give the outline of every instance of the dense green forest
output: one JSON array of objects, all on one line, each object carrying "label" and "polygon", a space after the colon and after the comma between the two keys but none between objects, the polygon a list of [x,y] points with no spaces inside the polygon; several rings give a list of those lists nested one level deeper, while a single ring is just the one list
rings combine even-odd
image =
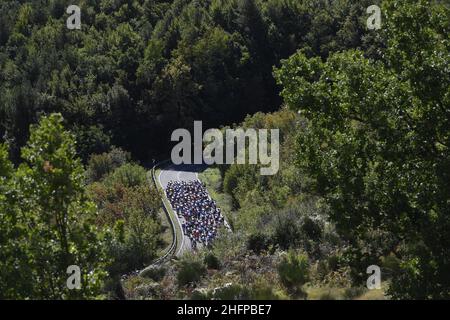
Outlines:
[{"label": "dense green forest", "polygon": [[66,9],[73,1],[56,0],[40,1],[2,1],[0,5],[0,58],[1,76],[0,99],[1,110],[0,135],[9,143],[14,161],[19,161],[20,148],[27,141],[29,125],[36,122],[43,113],[60,112],[64,117],[69,129],[76,134],[79,154],[86,161],[90,154],[107,151],[111,145],[121,146],[143,161],[169,150],[170,133],[176,128],[192,126],[193,120],[204,120],[205,126],[216,127],[241,121],[246,115],[259,111],[274,111],[281,105],[279,90],[272,75],[272,68],[300,48],[304,48],[313,56],[327,57],[330,52],[359,47],[376,56],[380,48],[371,46],[376,35],[365,35],[365,10],[371,1],[318,1],[272,0],[268,1],[190,0],[165,1],[161,0],[78,1],[82,14],[82,30],[70,30],[66,28]]},{"label": "dense green forest", "polygon": [[[172,299],[176,298],[323,299],[450,299],[450,290],[450,40],[450,10],[448,1],[430,0],[355,1],[347,0],[80,0],[82,29],[66,29],[67,9],[73,0],[0,1],[0,298],[49,298]],[[260,176],[257,166],[243,165],[209,167],[201,176],[233,227],[233,233],[223,234],[211,248],[173,260],[142,275],[133,274],[155,260],[168,244],[167,229],[160,207],[161,193],[149,185],[144,164],[167,158],[172,130],[191,127],[194,120],[202,120],[205,127],[278,128],[281,134],[280,171],[276,176]],[[383,289],[372,292],[365,289],[368,265],[379,265],[383,271]],[[83,265],[82,290],[66,290],[67,265]],[[383,12],[381,30],[367,30],[367,6],[379,4]]]}]

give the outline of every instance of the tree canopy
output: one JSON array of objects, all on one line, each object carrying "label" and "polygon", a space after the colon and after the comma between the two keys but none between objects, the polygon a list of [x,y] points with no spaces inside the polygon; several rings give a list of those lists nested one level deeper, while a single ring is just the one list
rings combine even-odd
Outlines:
[{"label": "tree canopy", "polygon": [[[38,125],[32,127],[30,131],[30,139],[22,151],[24,162],[15,170],[7,158],[7,145],[2,145],[0,155],[2,186],[0,200],[1,229],[0,294],[3,299],[38,299],[99,298],[102,292],[103,281],[107,275],[104,268],[109,262],[105,251],[104,236],[93,222],[97,214],[95,205],[87,197],[84,186],[84,172],[80,161],[76,154],[73,135],[63,129],[61,115],[55,114],[43,118]],[[66,284],[68,277],[67,268],[73,264],[81,268],[81,290],[69,290]]]},{"label": "tree canopy", "polygon": [[300,47],[304,47],[310,54],[325,57],[331,52],[352,48],[371,48],[374,38],[366,33],[364,22],[366,0],[354,5],[353,1],[301,0],[180,0],[172,1],[158,0],[80,1],[82,30],[69,30],[66,26],[68,0],[15,1],[3,1],[0,5],[0,136],[9,141],[14,162],[20,161],[20,149],[27,140],[29,124],[36,123],[42,113],[60,112],[79,141],[78,150],[83,160],[87,161],[91,153],[101,153],[108,150],[111,145],[121,146],[143,161],[169,150],[170,133],[176,128],[192,126],[193,120],[203,120],[208,127],[216,127],[241,121],[246,115],[261,111],[275,111],[281,103],[271,68],[295,52]]},{"label": "tree canopy", "polygon": [[[279,84],[283,86],[282,96],[287,104],[305,117],[308,123],[299,136],[297,148],[298,163],[314,178],[316,188],[331,207],[331,218],[337,225],[339,231],[369,261],[375,261],[382,254],[393,251],[401,260],[402,273],[394,279],[390,291],[395,298],[448,298],[450,290],[449,264],[448,255],[450,222],[449,155],[450,88],[449,57],[450,41],[448,32],[450,12],[448,6],[436,3],[430,7],[428,1],[392,1],[383,5],[387,46],[381,60],[368,59],[359,49],[331,54],[326,61],[316,57],[310,58],[302,51],[283,62],[276,74]],[[376,247],[370,245],[378,238],[383,240]],[[363,259],[355,253],[354,261]]]}]

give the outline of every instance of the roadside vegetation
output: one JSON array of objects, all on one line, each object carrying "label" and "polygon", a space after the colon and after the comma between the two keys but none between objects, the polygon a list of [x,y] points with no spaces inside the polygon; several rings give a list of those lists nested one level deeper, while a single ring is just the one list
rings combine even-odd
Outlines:
[{"label": "roadside vegetation", "polygon": [[[68,30],[65,26],[67,0],[23,1],[0,1],[0,299],[450,299],[450,136],[449,7],[446,1],[432,0],[389,1],[267,0],[153,0],[81,1],[82,31]],[[257,165],[223,165],[210,167],[200,175],[232,226],[233,232],[223,232],[213,246],[149,268],[140,276],[135,272],[150,265],[169,246],[168,222],[161,213],[161,191],[148,182],[146,162],[167,157],[173,128],[191,128],[194,119],[203,121],[204,127],[231,127],[280,129],[280,169],[276,176],[261,176]],[[383,16],[381,30],[367,30],[367,6],[380,4]],[[82,267],[82,290],[67,290],[67,269],[71,264]],[[382,289],[366,290],[367,266],[378,265],[382,271]]]}]

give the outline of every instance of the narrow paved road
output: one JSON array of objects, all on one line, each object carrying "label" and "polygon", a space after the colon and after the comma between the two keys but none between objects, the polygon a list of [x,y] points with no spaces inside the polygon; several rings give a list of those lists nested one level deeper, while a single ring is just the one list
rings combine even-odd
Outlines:
[{"label": "narrow paved road", "polygon": [[[158,179],[158,181],[164,191],[170,181],[194,181],[198,180],[198,172],[200,172],[207,167],[204,165],[171,165],[161,169]],[[177,256],[181,256],[184,252],[192,250],[190,239],[183,234],[180,248],[178,250],[176,253]],[[184,218],[177,217],[181,230],[181,225],[184,221]]]}]

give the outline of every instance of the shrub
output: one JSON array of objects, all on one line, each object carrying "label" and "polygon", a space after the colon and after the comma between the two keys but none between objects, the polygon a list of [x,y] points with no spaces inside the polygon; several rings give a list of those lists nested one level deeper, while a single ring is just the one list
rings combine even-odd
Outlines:
[{"label": "shrub", "polygon": [[321,227],[319,223],[308,217],[305,217],[302,222],[301,229],[301,230],[305,235],[308,239],[316,241],[320,240],[322,235],[322,231]]},{"label": "shrub", "polygon": [[236,190],[239,179],[238,178],[240,175],[239,170],[239,166],[231,166],[227,171],[224,178],[223,184],[223,188],[224,192],[229,193],[227,194],[233,195],[233,192]]},{"label": "shrub", "polygon": [[267,235],[266,235],[262,233],[258,233],[250,235],[247,241],[247,249],[259,254],[263,251],[269,250],[268,249],[270,245],[270,240]]},{"label": "shrub", "polygon": [[206,289],[202,288],[203,289],[195,289],[192,293],[191,297],[189,298],[192,300],[209,300],[209,293]]},{"label": "shrub", "polygon": [[221,287],[217,288],[216,287],[212,293],[212,298],[216,300],[235,300],[244,299],[246,300],[250,298],[248,289],[238,284],[228,284]]},{"label": "shrub", "polygon": [[261,278],[252,284],[250,291],[250,299],[253,300],[279,300],[285,298],[283,299],[287,298],[283,296],[274,290],[274,285]]},{"label": "shrub", "polygon": [[152,262],[156,255],[156,253],[160,239],[160,233],[161,227],[159,223],[153,219],[149,217],[142,211],[138,209],[134,209],[130,212],[125,228],[125,241],[127,261],[132,269],[140,269]]},{"label": "shrub", "polygon": [[88,162],[86,174],[87,174],[87,179],[90,183],[94,182],[99,181],[115,169],[127,163],[130,159],[130,154],[126,152],[119,148],[113,147],[109,153],[96,154],[92,154]]},{"label": "shrub", "polygon": [[294,293],[298,293],[302,291],[301,287],[309,280],[309,268],[308,257],[304,254],[299,254],[294,251],[290,251],[284,256],[283,256],[282,260],[278,266],[278,272],[280,279],[282,283],[286,288]]},{"label": "shrub", "polygon": [[337,300],[337,297],[330,291],[328,291],[324,293],[319,297],[319,300]]},{"label": "shrub", "polygon": [[133,300],[152,299],[156,299],[160,298],[161,290],[161,285],[157,283],[150,279],[145,278],[138,276],[131,276],[121,282],[122,284],[126,299]]},{"label": "shrub", "polygon": [[344,292],[344,298],[348,300],[352,300],[362,295],[366,290],[364,287],[349,287],[351,288],[347,288]]},{"label": "shrub", "polygon": [[397,275],[402,272],[401,271],[401,261],[395,255],[391,254],[384,257],[382,257],[382,262],[381,267],[386,278],[392,277]]},{"label": "shrub", "polygon": [[279,218],[276,225],[275,229],[274,236],[273,236],[275,244],[277,244],[281,249],[286,250],[296,246],[301,238],[301,233],[297,224],[295,220],[289,217],[287,217],[284,219]]},{"label": "shrub", "polygon": [[155,258],[158,247],[161,240],[161,225],[155,220],[148,216],[143,212],[132,207],[126,222],[120,220],[115,223],[113,237],[107,244],[109,251],[109,255],[114,258],[108,270],[111,275],[120,275],[132,271],[141,269],[149,265]]},{"label": "shrub", "polygon": [[146,172],[144,168],[136,164],[126,163],[128,164],[123,165],[115,170],[115,171],[105,178],[105,184],[108,185],[120,184],[126,187],[133,187],[141,185],[146,182]]},{"label": "shrub", "polygon": [[99,154],[108,150],[111,145],[111,141],[110,136],[104,132],[101,125],[97,126],[97,125],[90,126],[82,125],[75,124],[70,130],[75,134],[77,143],[77,150],[79,154],[83,161],[87,161],[92,154]]},{"label": "shrub", "polygon": [[327,260],[328,266],[330,270],[331,271],[335,271],[339,269],[340,265],[340,256],[336,255],[330,255]]},{"label": "shrub", "polygon": [[199,282],[202,276],[205,274],[206,270],[204,266],[200,261],[187,257],[180,261],[179,268],[177,276],[178,285],[183,286],[193,284]]},{"label": "shrub", "polygon": [[208,269],[212,269],[219,270],[220,268],[220,262],[218,258],[212,253],[207,253],[204,258],[204,263]]},{"label": "shrub", "polygon": [[330,273],[329,265],[328,264],[326,260],[319,260],[317,264],[317,274],[320,281],[322,281],[326,276],[326,275]]},{"label": "shrub", "polygon": [[160,196],[158,191],[154,188],[150,188],[148,185],[144,184],[136,187],[130,188],[123,190],[123,197],[121,200],[121,205],[126,216],[129,216],[128,212],[132,209],[136,209],[141,211],[148,217],[150,217],[156,220],[158,219],[158,212],[160,208]]},{"label": "shrub", "polygon": [[130,153],[123,150],[121,148],[113,147],[109,153],[108,154],[111,161],[115,169],[127,163],[131,160],[131,156]]},{"label": "shrub", "polygon": [[95,182],[100,180],[106,175],[114,169],[113,164],[110,157],[106,153],[102,153],[104,154],[92,155],[89,160],[87,170],[87,180],[90,182]]},{"label": "shrub", "polygon": [[145,278],[151,279],[155,281],[157,281],[161,280],[164,276],[166,272],[166,270],[164,267],[156,266],[149,266],[141,272],[140,276],[144,277]]}]

